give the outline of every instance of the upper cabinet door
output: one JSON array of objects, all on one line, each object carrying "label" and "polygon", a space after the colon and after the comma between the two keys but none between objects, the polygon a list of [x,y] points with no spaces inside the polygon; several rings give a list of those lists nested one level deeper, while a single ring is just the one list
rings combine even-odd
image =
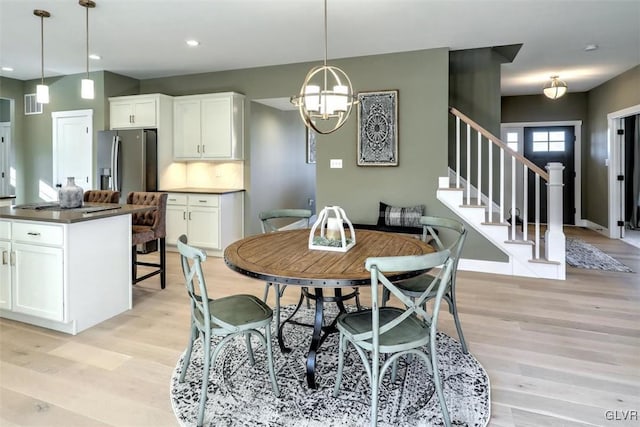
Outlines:
[{"label": "upper cabinet door", "polygon": [[221,93],[183,96],[174,98],[174,160],[243,160],[244,96],[236,93]]},{"label": "upper cabinet door", "polygon": [[201,101],[198,99],[188,99],[174,100],[174,157],[177,159],[188,159],[199,158],[201,155],[201,106],[200,108]]},{"label": "upper cabinet door", "polygon": [[153,128],[157,127],[157,96],[141,95],[139,96],[131,96],[110,98],[110,125],[111,129],[141,128]]},{"label": "upper cabinet door", "polygon": [[231,128],[232,124],[231,105],[231,97],[204,99],[201,106],[202,118],[202,135],[203,157],[208,158],[222,158],[227,159],[232,157],[232,141]]}]

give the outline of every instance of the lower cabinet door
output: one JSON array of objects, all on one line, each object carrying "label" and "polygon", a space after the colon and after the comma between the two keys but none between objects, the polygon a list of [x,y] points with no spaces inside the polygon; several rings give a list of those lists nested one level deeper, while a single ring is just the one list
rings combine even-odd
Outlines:
[{"label": "lower cabinet door", "polygon": [[[59,321],[64,321],[64,268],[63,249],[50,247],[14,243],[13,248],[15,255],[15,264],[13,270],[13,311]],[[86,286],[90,286],[89,279]]]},{"label": "lower cabinet door", "polygon": [[187,234],[187,207],[179,205],[167,205],[166,210],[166,244],[177,245],[177,239],[183,234]]},{"label": "lower cabinet door", "polygon": [[0,241],[0,308],[9,310],[12,308],[11,297],[11,263],[10,259],[11,251],[10,253],[11,246],[9,242]]},{"label": "lower cabinet door", "polygon": [[220,249],[219,218],[219,209],[210,207],[190,207],[188,215],[189,220],[188,224],[189,232],[188,230],[189,241],[193,246],[211,249]]}]

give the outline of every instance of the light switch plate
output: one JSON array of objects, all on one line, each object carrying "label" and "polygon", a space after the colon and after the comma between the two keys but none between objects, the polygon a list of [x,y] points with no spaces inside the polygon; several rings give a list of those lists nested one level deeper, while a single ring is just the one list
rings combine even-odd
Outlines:
[{"label": "light switch plate", "polygon": [[342,159],[330,159],[330,168],[342,168]]}]

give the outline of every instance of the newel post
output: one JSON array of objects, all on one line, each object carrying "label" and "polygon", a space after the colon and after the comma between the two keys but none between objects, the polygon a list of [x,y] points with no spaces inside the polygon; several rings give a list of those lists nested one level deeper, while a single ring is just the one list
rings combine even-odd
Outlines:
[{"label": "newel post", "polygon": [[553,162],[546,165],[549,177],[547,184],[547,229],[545,233],[545,256],[547,260],[552,261],[560,262],[563,271],[562,275],[564,278],[564,269],[566,256],[565,237],[563,230],[563,172],[564,166],[560,163]]}]

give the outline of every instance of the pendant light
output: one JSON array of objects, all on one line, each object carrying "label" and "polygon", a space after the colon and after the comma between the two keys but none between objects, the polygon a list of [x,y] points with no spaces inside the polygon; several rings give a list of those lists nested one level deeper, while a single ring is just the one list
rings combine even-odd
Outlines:
[{"label": "pendant light", "polygon": [[557,99],[563,96],[568,90],[567,85],[564,81],[559,80],[559,76],[555,75],[551,76],[551,80],[544,85],[543,91],[544,95],[551,99]]},{"label": "pendant light", "polygon": [[36,102],[43,104],[49,104],[49,90],[48,86],[44,84],[44,47],[43,24],[44,18],[48,18],[51,16],[49,12],[45,10],[36,9],[33,12],[34,15],[40,17],[41,23],[41,84],[36,86]]},{"label": "pendant light", "polygon": [[345,123],[351,112],[353,105],[357,104],[357,100],[354,94],[350,79],[344,71],[337,67],[327,65],[327,0],[324,0],[324,60],[323,65],[312,68],[306,76],[299,94],[291,98],[291,103],[297,107],[306,126],[319,134],[328,134],[337,130]]},{"label": "pendant light", "polygon": [[89,78],[89,8],[95,8],[96,4],[93,0],[79,0],[79,4],[86,9],[86,74],[86,78],[81,80],[81,97],[84,99],[94,99],[94,81]]}]

